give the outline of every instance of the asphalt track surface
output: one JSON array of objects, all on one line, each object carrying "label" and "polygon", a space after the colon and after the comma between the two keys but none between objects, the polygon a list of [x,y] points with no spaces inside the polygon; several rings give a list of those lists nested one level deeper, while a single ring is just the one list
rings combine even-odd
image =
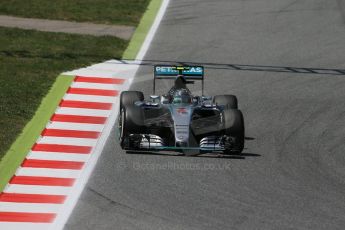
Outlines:
[{"label": "asphalt track surface", "polygon": [[[258,0],[254,1],[216,0],[172,0],[168,8],[165,17],[146,56],[145,60],[209,63],[206,78],[206,94],[212,95],[232,93],[238,96],[240,107],[245,115],[247,143],[242,157],[191,157],[144,154],[127,154],[118,147],[115,128],[98,163],[65,229],[267,229],[345,229],[345,159],[344,155],[345,143],[345,74],[335,69],[344,69],[345,51],[345,0]],[[148,65],[140,68],[132,89],[143,90],[148,96],[152,89],[152,67]],[[161,93],[169,88],[165,83],[159,87]],[[297,70],[285,67],[307,68]]]}]

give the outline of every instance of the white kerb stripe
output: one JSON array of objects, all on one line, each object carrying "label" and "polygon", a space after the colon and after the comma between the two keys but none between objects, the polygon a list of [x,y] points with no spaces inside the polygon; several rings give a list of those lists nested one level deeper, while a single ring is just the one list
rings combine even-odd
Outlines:
[{"label": "white kerb stripe", "polygon": [[21,167],[20,167],[16,172],[16,176],[44,176],[48,177],[65,178],[76,178],[80,175],[81,171],[79,170],[56,169],[39,168]]},{"label": "white kerb stripe", "polygon": [[97,116],[108,117],[110,113],[110,110],[106,110],[90,109],[72,108],[65,107],[61,107],[56,110],[55,114],[75,115],[90,116]]},{"label": "white kerb stripe", "polygon": [[114,90],[120,90],[124,87],[120,84],[108,84],[94,83],[76,82],[72,82],[74,83],[70,86],[73,88],[80,88],[97,89]]},{"label": "white kerb stripe", "polygon": [[90,155],[91,154],[83,154],[67,153],[49,152],[31,151],[27,156],[26,158],[28,159],[47,160],[67,161],[74,161],[85,162],[89,159]]},{"label": "white kerb stripe", "polygon": [[48,230],[49,228],[52,224],[50,223],[31,223],[9,222],[0,222],[0,229],[3,230]]},{"label": "white kerb stripe", "polygon": [[37,142],[37,144],[53,144],[68,145],[87,146],[93,146],[96,144],[97,140],[98,139],[80,138],[61,137],[42,136]]},{"label": "white kerb stripe", "polygon": [[117,97],[109,96],[98,96],[90,95],[72,94],[65,94],[64,98],[62,99],[67,100],[83,101],[92,102],[98,102],[111,103],[115,103]]},{"label": "white kerb stripe", "polygon": [[57,195],[68,195],[71,189],[71,187],[59,186],[47,186],[29,185],[9,184],[8,184],[4,190],[4,192],[10,193],[14,193],[33,194],[38,194]]},{"label": "white kerb stripe", "polygon": [[24,203],[6,202],[0,202],[0,212],[18,212],[45,213],[57,213],[62,206],[61,204],[52,204],[32,203]]},{"label": "white kerb stripe", "polygon": [[48,129],[56,129],[69,130],[88,131],[95,131],[100,132],[103,130],[104,126],[103,124],[91,124],[75,123],[63,122],[59,122],[53,121],[55,122],[50,122],[47,126]]}]

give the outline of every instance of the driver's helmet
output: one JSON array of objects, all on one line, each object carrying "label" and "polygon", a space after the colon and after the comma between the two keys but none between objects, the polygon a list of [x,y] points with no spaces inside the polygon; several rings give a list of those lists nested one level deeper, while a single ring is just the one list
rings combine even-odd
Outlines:
[{"label": "driver's helmet", "polygon": [[190,93],[187,89],[180,89],[176,91],[173,96],[173,103],[176,104],[190,104],[192,101],[192,97]]}]

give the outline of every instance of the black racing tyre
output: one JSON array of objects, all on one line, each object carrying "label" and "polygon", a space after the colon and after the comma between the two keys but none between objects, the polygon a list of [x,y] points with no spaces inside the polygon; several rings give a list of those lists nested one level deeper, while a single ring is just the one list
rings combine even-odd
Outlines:
[{"label": "black racing tyre", "polygon": [[120,97],[120,113],[122,109],[134,104],[137,101],[142,101],[144,100],[144,96],[142,92],[138,91],[122,91]]},{"label": "black racing tyre", "polygon": [[225,149],[224,153],[229,154],[239,154],[243,151],[244,147],[245,137],[245,132],[243,115],[241,111],[236,109],[228,109],[223,111],[223,118],[225,135],[230,139],[226,140],[229,141],[225,146],[226,150]]},{"label": "black racing tyre", "polygon": [[125,148],[125,146],[128,146],[128,138],[130,134],[141,134],[145,133],[144,119],[144,113],[142,108],[134,105],[131,105],[126,107],[126,109],[121,109],[121,113],[119,116],[119,130],[120,134],[119,136],[120,144],[122,148]]},{"label": "black racing tyre", "polygon": [[120,107],[118,119],[118,120],[119,140],[122,148],[123,146],[123,142],[125,138],[124,138],[127,132],[128,134],[127,128],[123,127],[122,126],[123,119],[127,118],[123,115],[125,115],[126,108],[132,106],[137,101],[142,101],[144,100],[144,96],[142,92],[138,91],[122,91],[120,97]]},{"label": "black racing tyre", "polygon": [[213,101],[215,103],[218,105],[224,106],[227,109],[238,109],[238,101],[236,96],[232,95],[216,95],[218,96],[214,96]]}]

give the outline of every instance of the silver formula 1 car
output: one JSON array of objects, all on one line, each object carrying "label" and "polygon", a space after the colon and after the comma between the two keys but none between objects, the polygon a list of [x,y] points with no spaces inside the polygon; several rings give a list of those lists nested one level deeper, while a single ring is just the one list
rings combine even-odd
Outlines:
[{"label": "silver formula 1 car", "polygon": [[144,100],[144,96],[142,92],[136,91],[122,91],[120,98],[120,111],[118,123],[119,133],[119,139],[122,149],[129,150],[139,150],[160,151],[165,150],[181,152],[187,154],[197,154],[215,152],[222,152],[225,154],[240,154],[244,147],[245,134],[243,117],[242,113],[238,108],[238,104],[236,96],[232,95],[221,95],[210,97],[193,95],[187,87],[188,84],[192,84],[196,80],[202,80],[202,95],[204,90],[204,68],[201,66],[154,66],[154,75],[153,90],[155,95],[155,87],[156,79],[164,79],[171,78],[175,79],[174,85],[167,94],[161,96],[151,95],[149,100]]}]

